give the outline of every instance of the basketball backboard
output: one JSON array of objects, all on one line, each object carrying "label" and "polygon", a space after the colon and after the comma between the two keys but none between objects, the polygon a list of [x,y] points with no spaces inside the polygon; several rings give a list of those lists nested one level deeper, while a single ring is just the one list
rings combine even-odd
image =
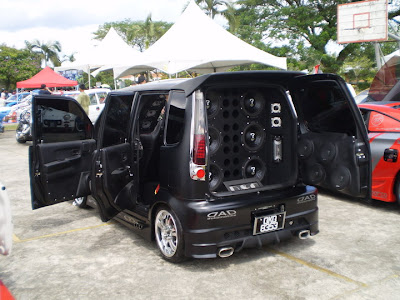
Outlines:
[{"label": "basketball backboard", "polygon": [[337,22],[337,36],[339,44],[378,41],[382,41],[387,40],[388,34],[388,23],[387,0],[371,0],[367,1],[360,1],[338,5],[337,10],[338,21]]}]

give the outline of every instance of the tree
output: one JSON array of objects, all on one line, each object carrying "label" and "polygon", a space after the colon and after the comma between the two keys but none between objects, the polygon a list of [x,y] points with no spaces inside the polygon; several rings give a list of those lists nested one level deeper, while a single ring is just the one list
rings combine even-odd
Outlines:
[{"label": "tree", "polygon": [[59,54],[62,50],[62,48],[60,42],[56,41],[50,41],[46,43],[42,42],[38,40],[34,40],[33,42],[25,41],[26,48],[31,51],[34,52],[39,53],[46,66],[47,66],[50,61],[54,66],[60,66],[61,64],[60,57],[59,59]]},{"label": "tree", "polygon": [[97,31],[93,33],[96,39],[100,40],[103,39],[110,29],[112,27],[120,34],[127,44],[137,48],[142,52],[157,41],[172,25],[171,23],[160,21],[153,21],[150,14],[145,21],[133,21],[129,19],[125,19],[124,21],[106,23],[100,26]]},{"label": "tree", "polygon": [[65,62],[65,61],[69,62],[73,62],[77,59],[75,59],[75,53],[77,52],[75,52],[69,55],[64,55],[62,60],[61,61],[61,62]]},{"label": "tree", "polygon": [[41,65],[41,60],[39,56],[31,53],[29,50],[25,49],[20,50],[2,45],[0,45],[0,80],[4,85],[6,89],[15,88],[16,82],[28,79],[37,73],[41,70],[40,63]]},{"label": "tree", "polygon": [[[373,52],[360,50],[369,48],[371,44],[351,44],[343,45],[337,57],[329,52],[328,44],[337,40],[337,5],[349,2],[351,0],[310,0],[306,1],[290,0],[238,0],[240,21],[241,25],[237,33],[240,38],[262,49],[271,48],[275,45],[280,44],[284,46],[275,46],[275,50],[282,47],[287,51],[284,55],[289,58],[289,63],[296,69],[306,68],[310,70],[315,64],[322,64],[323,69],[336,73],[340,71],[342,65],[351,54],[356,51],[361,55],[373,61],[374,57]],[[400,14],[400,9],[392,4],[390,8],[389,18],[394,18]],[[266,46],[261,45],[268,40]],[[399,0],[392,0],[398,4]]]},{"label": "tree", "polygon": [[226,8],[225,10],[220,13],[226,18],[228,22],[229,28],[228,30],[233,34],[235,34],[239,28],[240,26],[240,20],[237,14],[237,10],[235,7],[234,3],[230,2],[225,2]]},{"label": "tree", "polygon": [[205,11],[207,15],[211,17],[213,20],[216,15],[221,13],[218,8],[222,5],[225,5],[225,1],[215,0],[196,0],[195,2]]}]

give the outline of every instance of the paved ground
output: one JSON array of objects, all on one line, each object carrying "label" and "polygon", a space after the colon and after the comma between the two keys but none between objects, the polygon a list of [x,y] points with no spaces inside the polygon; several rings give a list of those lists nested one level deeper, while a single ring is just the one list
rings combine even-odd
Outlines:
[{"label": "paved ground", "polygon": [[11,255],[0,257],[0,278],[17,299],[161,299],[297,299],[400,299],[400,209],[395,205],[378,202],[366,203],[325,193],[320,193],[320,234],[308,240],[292,239],[283,243],[262,248],[245,250],[225,259],[191,260],[179,265],[169,264],[159,257],[155,244],[147,242],[118,223],[102,223],[95,211],[78,209],[69,202],[32,211],[30,205],[30,195],[27,157],[29,144],[17,144],[11,131],[0,135],[0,180],[6,185],[11,202],[14,225],[14,243]]}]

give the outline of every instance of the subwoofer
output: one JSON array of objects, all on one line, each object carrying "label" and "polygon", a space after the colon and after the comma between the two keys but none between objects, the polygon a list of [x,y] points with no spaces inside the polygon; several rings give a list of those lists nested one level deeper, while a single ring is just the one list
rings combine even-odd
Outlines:
[{"label": "subwoofer", "polygon": [[223,181],[223,175],[222,170],[217,164],[213,163],[210,165],[209,174],[209,187],[210,191],[214,191],[217,190]]},{"label": "subwoofer", "polygon": [[351,181],[351,173],[349,169],[347,167],[343,166],[338,166],[340,167],[335,168],[332,173],[331,176],[331,184],[339,191],[344,189],[349,186],[349,185]]},{"label": "subwoofer", "polygon": [[241,97],[241,105],[244,113],[250,117],[255,117],[259,115],[263,111],[265,104],[265,100],[260,92],[259,92],[255,90],[251,90]]},{"label": "subwoofer", "polygon": [[206,103],[206,108],[208,117],[211,118],[215,117],[218,113],[220,109],[221,105],[220,103],[221,99],[221,97],[220,93],[216,92],[210,92],[212,93],[208,93],[205,101]]},{"label": "subwoofer", "polygon": [[310,157],[314,151],[314,144],[312,140],[308,139],[300,139],[298,143],[298,149],[297,147],[298,156],[302,159],[306,159]]},{"label": "subwoofer", "polygon": [[320,164],[317,163],[307,168],[307,182],[312,183],[310,184],[316,185],[324,181],[326,176],[326,173],[324,167]]},{"label": "subwoofer", "polygon": [[[209,137],[209,147],[210,155],[212,155],[217,152],[221,145],[221,135],[219,131],[215,128],[213,127],[209,127],[209,133],[208,131]],[[229,139],[229,136],[225,136],[224,141],[226,141],[226,139]]]},{"label": "subwoofer", "polygon": [[264,130],[260,125],[256,123],[251,123],[253,124],[250,124],[244,129],[242,138],[243,146],[249,151],[256,151],[260,149],[264,144],[265,140],[265,134]]},{"label": "subwoofer", "polygon": [[264,162],[258,157],[253,157],[244,163],[244,164],[242,168],[242,174],[244,178],[251,178],[255,177],[259,180],[262,181],[266,173],[266,167]]}]

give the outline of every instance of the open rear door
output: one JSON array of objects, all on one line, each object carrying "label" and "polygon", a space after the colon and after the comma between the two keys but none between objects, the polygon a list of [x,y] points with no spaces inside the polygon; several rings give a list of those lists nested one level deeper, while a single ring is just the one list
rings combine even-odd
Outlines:
[{"label": "open rear door", "polygon": [[300,164],[300,171],[303,182],[322,187],[326,189],[356,197],[369,198],[371,194],[371,159],[368,135],[360,112],[344,81],[338,76],[331,74],[317,74],[297,77],[290,83],[290,90],[298,115],[300,134],[298,146],[298,153]]},{"label": "open rear door", "polygon": [[32,208],[35,209],[73,199],[77,197],[90,195],[90,189],[89,185],[92,157],[96,142],[93,138],[93,125],[77,101],[69,97],[36,95],[32,100],[32,124],[33,144],[29,150],[30,175]]}]

